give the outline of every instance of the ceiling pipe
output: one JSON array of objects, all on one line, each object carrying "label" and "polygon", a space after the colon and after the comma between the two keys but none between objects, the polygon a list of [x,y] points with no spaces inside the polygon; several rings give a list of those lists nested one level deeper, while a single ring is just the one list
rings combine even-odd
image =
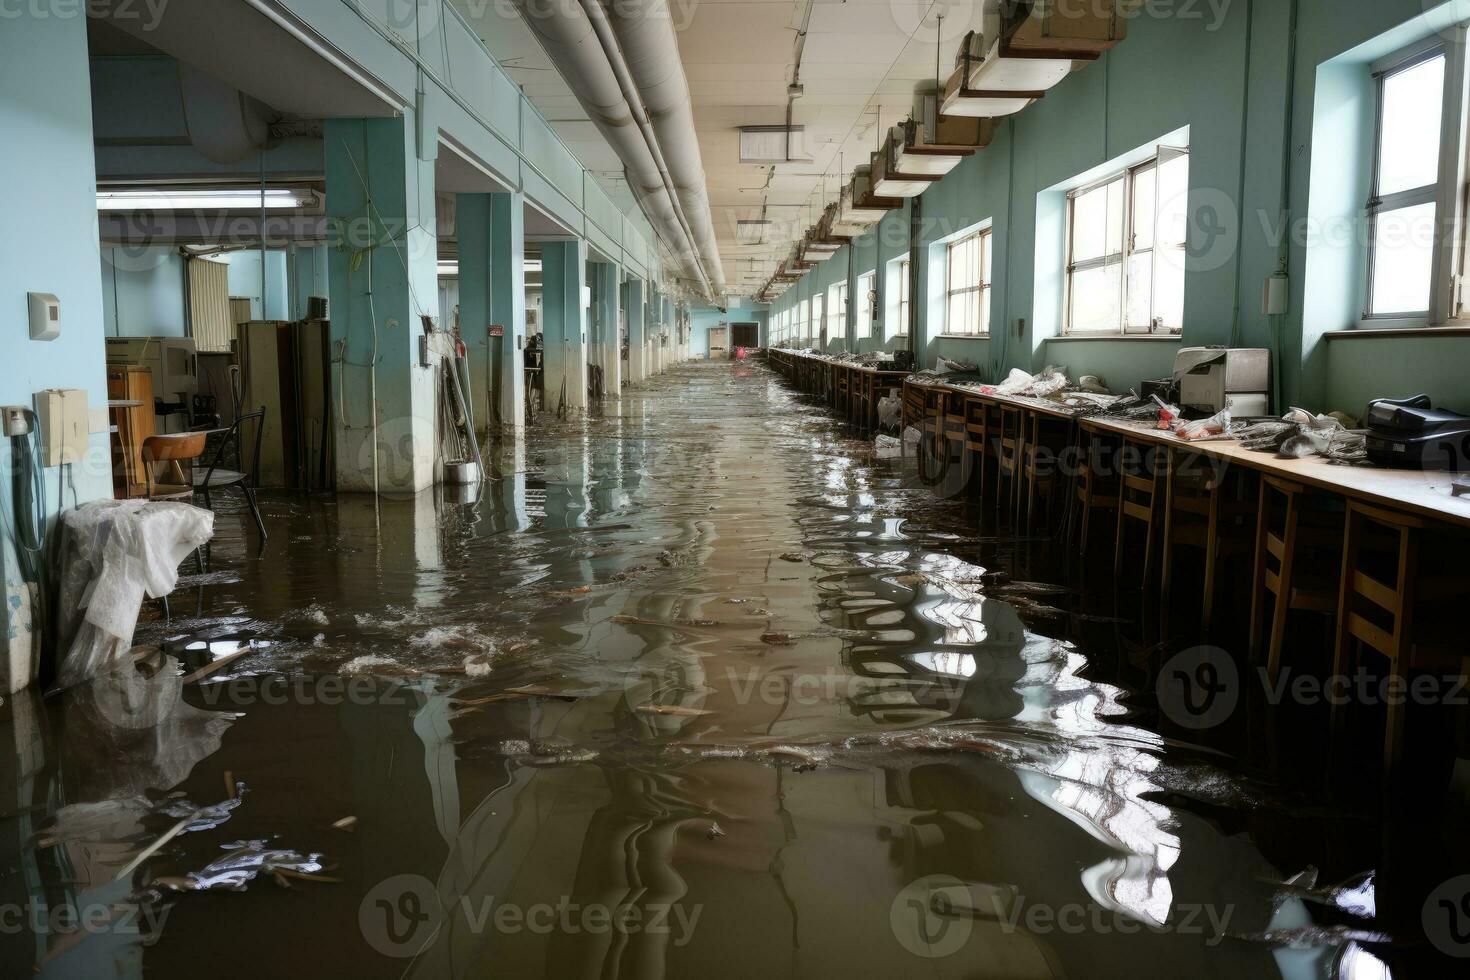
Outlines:
[{"label": "ceiling pipe", "polygon": [[[580,0],[582,8],[599,40],[608,63],[659,173],[663,186],[671,201],[685,238],[699,258],[691,271],[697,275],[709,299],[716,301],[715,285],[695,225],[691,222],[682,191],[670,170],[656,126],[649,117],[646,98],[632,74],[607,13],[600,0]],[[719,292],[723,294],[723,277],[718,275]],[[692,116],[689,123],[689,135],[693,135]],[[704,206],[704,216],[708,218],[707,197]],[[719,267],[717,259],[713,270],[718,273]]]},{"label": "ceiling pipe", "polygon": [[[667,0],[619,0],[611,6],[609,20],[618,40],[617,49],[608,53],[617,70],[619,60],[632,76],[652,124],[663,157],[709,279],[717,293],[710,298],[719,301],[726,289],[722,264],[712,222],[707,185],[694,122],[690,92]],[[604,0],[582,0],[583,7],[595,7],[607,14]]]},{"label": "ceiling pipe", "polygon": [[527,0],[515,0],[525,22],[543,45],[590,118],[623,163],[630,189],[660,235],[682,265],[710,291],[697,246],[679,207],[673,183],[654,157],[651,126],[646,130],[637,123],[642,110],[634,91],[632,104],[624,87],[632,81],[621,82],[584,7],[561,3],[550,7]]}]

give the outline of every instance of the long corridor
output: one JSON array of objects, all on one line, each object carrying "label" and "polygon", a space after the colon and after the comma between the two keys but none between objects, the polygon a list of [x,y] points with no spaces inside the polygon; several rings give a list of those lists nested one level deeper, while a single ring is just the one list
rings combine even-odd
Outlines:
[{"label": "long corridor", "polygon": [[[1379,929],[1327,882],[1344,879],[1372,907],[1373,842],[1341,847],[1358,818],[1315,805],[1301,811],[1229,753],[1190,747],[1130,679],[1150,653],[1125,602],[1090,593],[1070,562],[990,528],[990,516],[917,484],[909,459],[880,459],[757,363],[688,364],[622,396],[615,413],[536,428],[520,453],[500,454],[478,500],[273,497],[264,500],[270,542],[256,555],[245,512],[221,510],[210,568],[174,593],[170,620],[144,623],[137,637],[184,663],[110,676],[53,701],[28,691],[5,705],[18,752],[5,780],[4,901],[36,909],[44,928],[0,936],[5,975],[259,975],[640,977],[909,976],[1250,976],[1277,964],[1295,976],[1320,976],[1349,941]],[[258,868],[264,850],[293,852],[318,881]],[[106,928],[68,932],[53,912],[110,908]],[[184,817],[182,832],[145,852]]]}]

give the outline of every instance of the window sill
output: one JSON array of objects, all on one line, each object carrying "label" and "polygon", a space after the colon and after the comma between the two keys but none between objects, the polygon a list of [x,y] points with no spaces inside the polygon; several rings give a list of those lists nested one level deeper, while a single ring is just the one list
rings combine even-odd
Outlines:
[{"label": "window sill", "polygon": [[1345,339],[1362,339],[1379,337],[1430,336],[1446,336],[1465,337],[1470,336],[1470,326],[1462,325],[1443,325],[1437,326],[1386,327],[1360,327],[1346,330],[1326,331],[1323,335],[1324,339],[1331,341]]},{"label": "window sill", "polygon": [[986,333],[958,334],[959,333],[942,333],[935,336],[933,339],[970,340],[990,340],[990,334]]},{"label": "window sill", "polygon": [[1131,334],[1109,333],[1086,333],[1084,334],[1064,334],[1043,338],[1044,342],[1101,341],[1117,341],[1168,342],[1177,343],[1182,340],[1182,336],[1178,334]]}]

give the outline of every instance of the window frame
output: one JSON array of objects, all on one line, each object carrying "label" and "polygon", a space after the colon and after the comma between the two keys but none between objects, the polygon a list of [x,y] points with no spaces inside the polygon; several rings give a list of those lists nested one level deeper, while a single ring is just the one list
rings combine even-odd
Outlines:
[{"label": "window frame", "polygon": [[[1465,50],[1466,26],[1453,27],[1451,36],[1434,35],[1400,49],[1371,65],[1374,110],[1370,194],[1363,210],[1365,225],[1364,274],[1360,328],[1377,329],[1462,323],[1462,291],[1465,274],[1466,186],[1466,155],[1470,148],[1464,129]],[[1434,183],[1384,196],[1380,192],[1386,87],[1391,77],[1441,57],[1445,60],[1443,100],[1441,104],[1437,175]],[[1375,269],[1377,254],[1377,220],[1380,216],[1426,204],[1435,204],[1436,235],[1432,246],[1427,310],[1374,312]]]},{"label": "window frame", "polygon": [[873,301],[870,296],[876,289],[876,269],[862,274],[857,278],[858,290],[858,296],[862,304],[858,309],[855,327],[855,336],[857,340],[871,339],[874,316]]},{"label": "window frame", "polygon": [[[1160,143],[1147,159],[1113,171],[1102,177],[1067,192],[1062,335],[1067,336],[1092,337],[1179,337],[1183,331],[1183,322],[1176,327],[1162,324],[1155,307],[1160,259],[1164,252],[1159,234],[1161,219],[1158,197],[1158,173],[1164,151],[1176,152],[1188,160],[1191,147],[1173,147]],[[1080,198],[1122,181],[1122,238],[1119,252],[1105,252],[1101,256],[1079,261],[1075,259],[1076,205]],[[1078,273],[1114,267],[1118,269],[1120,284],[1116,314],[1116,327],[1096,329],[1074,327],[1075,278]],[[1127,314],[1129,302],[1128,270],[1131,259],[1142,254],[1150,255],[1149,305],[1150,321],[1146,327],[1129,324]],[[1136,186],[1139,176],[1150,171],[1154,174],[1155,198],[1153,212],[1153,233],[1148,246],[1138,249],[1135,207]],[[1168,248],[1188,249],[1186,242]]]},{"label": "window frame", "polygon": [[829,285],[826,292],[826,325],[829,342],[838,337],[846,341],[847,281],[843,279]]},{"label": "window frame", "polygon": [[[985,339],[989,337],[990,313],[989,307],[992,282],[986,276],[987,259],[994,260],[991,251],[993,244],[992,227],[981,227],[948,243],[945,250],[944,336]],[[975,261],[975,284],[956,288],[954,284],[954,250],[972,242],[976,242]],[[978,320],[973,329],[957,329],[951,317],[955,295],[976,293],[976,309]]]},{"label": "window frame", "polygon": [[894,277],[896,281],[895,298],[895,329],[890,332],[885,330],[888,339],[908,336],[911,329],[911,256],[905,255],[894,262]]}]

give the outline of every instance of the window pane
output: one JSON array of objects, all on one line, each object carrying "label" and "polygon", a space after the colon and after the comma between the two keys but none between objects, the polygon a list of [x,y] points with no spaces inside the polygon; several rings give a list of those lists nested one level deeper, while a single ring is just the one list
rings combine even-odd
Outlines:
[{"label": "window pane", "polygon": [[1188,216],[1188,155],[1179,155],[1167,160],[1157,169],[1158,231],[1158,241],[1165,246],[1182,246],[1187,240]]},{"label": "window pane", "polygon": [[1071,301],[1071,329],[1079,331],[1092,330],[1107,330],[1118,331],[1120,327],[1120,299],[1122,263],[1076,272],[1072,278]]},{"label": "window pane", "polygon": [[991,283],[991,248],[993,240],[991,233],[987,232],[981,237],[980,246],[982,253],[980,279],[981,284],[987,286]]},{"label": "window pane", "polygon": [[1442,55],[1387,77],[1383,82],[1382,117],[1378,194],[1384,195],[1429,185],[1437,182],[1440,132],[1444,89],[1445,59]]},{"label": "window pane", "polygon": [[1431,281],[1431,268],[1435,229],[1436,204],[1428,203],[1376,215],[1374,234],[1373,291],[1372,315],[1428,312]]},{"label": "window pane", "polygon": [[1181,247],[1160,248],[1156,253],[1153,274],[1153,316],[1162,320],[1162,330],[1176,332],[1182,329],[1184,302],[1185,272],[1184,268],[1185,250]]},{"label": "window pane", "polygon": [[1105,187],[1095,189],[1077,197],[1073,202],[1072,259],[1074,263],[1102,257],[1105,253],[1107,234],[1107,192]]},{"label": "window pane", "polygon": [[1152,247],[1154,240],[1157,177],[1156,168],[1151,167],[1135,173],[1132,217],[1133,249],[1147,249]]},{"label": "window pane", "polygon": [[1152,301],[1153,255],[1150,251],[1138,254],[1130,255],[1127,261],[1127,296],[1125,325],[1130,328],[1150,328],[1152,319]]},{"label": "window pane", "polygon": [[990,304],[991,290],[985,287],[979,294],[980,318],[980,332],[986,334],[990,333]]}]

